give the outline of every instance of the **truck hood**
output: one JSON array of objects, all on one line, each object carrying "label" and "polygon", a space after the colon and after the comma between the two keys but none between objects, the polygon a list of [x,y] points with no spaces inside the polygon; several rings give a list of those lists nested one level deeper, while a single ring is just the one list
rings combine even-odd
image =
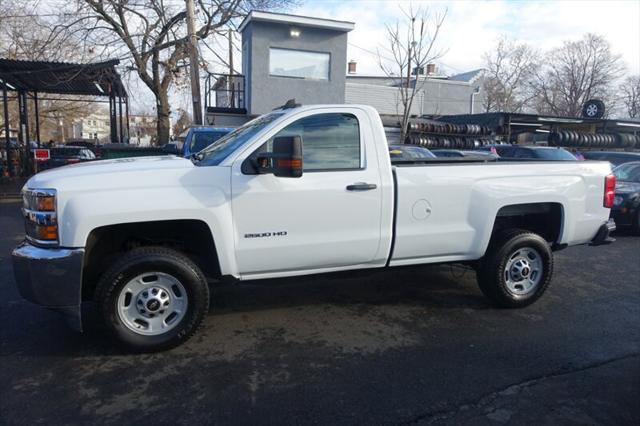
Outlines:
[{"label": "truck hood", "polygon": [[[153,180],[155,174],[158,179],[160,175],[179,174],[195,167],[190,160],[174,156],[155,156],[153,157],[141,157],[94,161],[74,164],[41,172],[29,179],[25,186],[29,188],[45,188],[64,189],[69,186],[73,189],[80,189],[84,187],[94,187],[98,189],[114,188],[128,181],[128,185],[135,185],[145,178]],[[136,177],[133,181],[128,179]]]}]

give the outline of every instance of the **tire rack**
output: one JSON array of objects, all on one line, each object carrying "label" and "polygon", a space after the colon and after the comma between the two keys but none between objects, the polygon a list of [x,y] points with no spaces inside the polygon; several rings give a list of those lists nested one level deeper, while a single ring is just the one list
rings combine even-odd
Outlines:
[{"label": "tire rack", "polygon": [[409,122],[409,130],[406,143],[431,148],[473,149],[478,147],[495,143],[495,138],[490,128],[486,126],[475,124],[457,124],[447,123],[429,120],[422,120]]},{"label": "tire rack", "polygon": [[586,133],[569,130],[563,130],[561,131],[553,132],[549,134],[549,145],[577,148],[616,148],[620,149],[629,148],[635,148],[640,149],[640,135],[636,135],[629,133]]}]

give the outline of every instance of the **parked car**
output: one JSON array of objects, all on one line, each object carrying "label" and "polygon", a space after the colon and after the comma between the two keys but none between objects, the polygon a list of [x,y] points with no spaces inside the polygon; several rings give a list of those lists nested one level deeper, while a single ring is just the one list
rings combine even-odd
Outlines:
[{"label": "parked car", "polygon": [[[501,145],[493,145],[493,147],[502,160],[533,160],[556,161],[577,161],[576,157],[564,148],[557,147],[537,146],[502,145]],[[490,150],[492,147],[483,147],[482,150]]]},{"label": "parked car", "polygon": [[219,127],[191,127],[189,130],[185,138],[181,151],[181,155],[186,158],[201,151],[212,144],[212,143],[234,130],[233,128]]},{"label": "parked car", "polygon": [[82,167],[66,167],[30,177],[24,189],[26,240],[13,251],[13,268],[20,293],[28,300],[60,310],[81,330],[81,300],[95,299],[104,325],[123,345],[138,351],[158,351],[179,345],[195,333],[210,307],[209,286],[219,281],[264,279],[354,270],[461,261],[475,266],[479,288],[496,306],[510,308],[526,307],[542,296],[552,280],[553,250],[579,244],[606,244],[615,225],[609,218],[614,199],[615,178],[606,162],[481,163],[466,159],[391,163],[383,125],[375,108],[363,105],[330,105],[286,106],[248,122],[189,159],[167,156],[96,162]]},{"label": "parked car", "polygon": [[640,234],[640,161],[625,163],[615,168],[613,172],[617,179],[614,204],[611,212],[611,216],[615,221],[617,225],[627,226],[631,226],[634,233]]},{"label": "parked car", "polygon": [[407,144],[393,144],[388,146],[389,152],[392,162],[395,160],[416,160],[430,158],[436,158],[436,156],[428,149],[420,146]]},{"label": "parked car", "polygon": [[167,154],[174,155],[180,155],[181,153],[181,149],[179,144],[171,142],[161,146],[162,151]]},{"label": "parked car", "polygon": [[593,160],[608,161],[615,166],[625,163],[631,162],[640,161],[640,152],[620,152],[598,151],[586,151],[582,153],[585,159],[589,160]]},{"label": "parked car", "polygon": [[438,157],[453,158],[467,158],[472,159],[495,160],[499,156],[487,151],[476,151],[462,150],[442,149],[438,149],[431,152]]},{"label": "parked car", "polygon": [[78,147],[82,147],[86,148],[90,150],[94,153],[97,158],[100,158],[100,145],[90,140],[76,140],[74,141],[69,141],[68,144],[69,146]]},{"label": "parked car", "polygon": [[50,157],[49,159],[38,163],[39,170],[44,170],[59,167],[66,165],[95,160],[96,156],[91,150],[81,146],[66,146],[60,147],[49,148]]}]

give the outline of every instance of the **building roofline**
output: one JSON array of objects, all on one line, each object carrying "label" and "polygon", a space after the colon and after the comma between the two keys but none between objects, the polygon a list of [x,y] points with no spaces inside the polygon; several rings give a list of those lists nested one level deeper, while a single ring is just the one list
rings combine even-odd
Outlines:
[{"label": "building roofline", "polygon": [[[470,86],[473,85],[474,80],[470,81],[458,80],[451,80],[446,77],[436,76],[420,76],[421,81],[423,79],[427,81],[434,82],[449,84]],[[401,80],[404,78],[398,77],[378,76],[370,75],[366,75],[346,74],[346,83],[359,84],[364,84],[362,83],[358,83],[355,79],[364,79]],[[411,83],[415,81],[412,77]]]},{"label": "building roofline", "polygon": [[259,11],[253,9],[244,19],[238,28],[238,32],[242,32],[251,21],[279,23],[283,24],[296,25],[303,27],[309,27],[327,29],[343,32],[348,32],[353,30],[355,26],[353,22],[311,17],[305,16]]}]

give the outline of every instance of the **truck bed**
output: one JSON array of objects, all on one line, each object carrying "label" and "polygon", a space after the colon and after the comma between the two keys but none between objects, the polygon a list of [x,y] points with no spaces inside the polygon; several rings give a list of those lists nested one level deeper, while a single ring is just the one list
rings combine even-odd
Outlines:
[{"label": "truck bed", "polygon": [[441,161],[433,159],[428,161],[393,163],[396,192],[395,242],[389,265],[399,265],[472,260],[479,259],[486,251],[494,224],[494,220],[503,208],[513,205],[538,203],[557,204],[562,210],[563,222],[558,243],[579,244],[588,242],[594,237],[594,233],[608,215],[608,209],[604,208],[602,198],[605,176],[610,173],[610,166],[604,162],[536,161],[519,162],[451,160]]}]

